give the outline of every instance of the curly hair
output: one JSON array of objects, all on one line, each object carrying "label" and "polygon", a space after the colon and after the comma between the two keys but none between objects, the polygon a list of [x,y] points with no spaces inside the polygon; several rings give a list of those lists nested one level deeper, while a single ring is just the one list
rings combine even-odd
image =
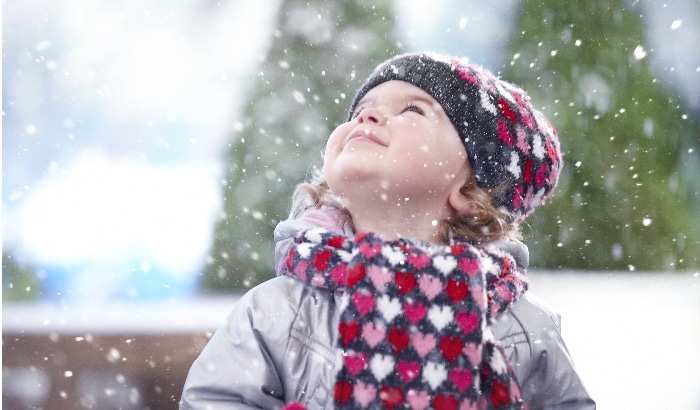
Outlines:
[{"label": "curly hair", "polygon": [[[449,243],[451,238],[459,238],[476,244],[488,242],[503,237],[514,239],[521,239],[520,225],[508,211],[502,209],[498,209],[493,205],[492,198],[500,194],[502,189],[507,189],[507,187],[485,190],[478,186],[475,176],[470,171],[468,179],[459,191],[469,199],[470,210],[457,210],[456,217],[442,220],[438,222],[438,235],[443,243]],[[315,167],[308,180],[298,185],[293,192],[290,214],[290,218],[297,218],[303,215],[308,210],[329,207],[335,208],[347,215],[348,219],[352,224],[351,215],[331,190],[326,180],[321,167]]]}]

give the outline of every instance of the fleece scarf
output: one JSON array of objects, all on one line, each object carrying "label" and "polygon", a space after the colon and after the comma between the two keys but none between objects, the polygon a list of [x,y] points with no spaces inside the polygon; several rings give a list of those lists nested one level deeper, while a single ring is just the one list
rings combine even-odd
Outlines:
[{"label": "fleece scarf", "polygon": [[[474,246],[466,242],[454,241],[448,246],[403,240],[386,240],[370,232],[348,237],[321,228],[314,228],[299,233],[280,267],[280,273],[295,277],[313,286],[343,293],[337,343],[343,354],[342,367],[338,373],[334,391],[335,407],[341,409],[378,408],[435,409],[527,409],[505,354],[487,326],[527,290],[527,279],[509,254]],[[303,408],[296,403],[292,408]]]}]

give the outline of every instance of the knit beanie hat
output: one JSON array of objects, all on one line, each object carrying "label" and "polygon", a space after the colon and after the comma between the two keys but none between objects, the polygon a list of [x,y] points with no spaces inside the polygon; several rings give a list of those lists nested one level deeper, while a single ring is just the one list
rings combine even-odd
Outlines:
[{"label": "knit beanie hat", "polygon": [[376,68],[355,95],[348,116],[349,121],[358,103],[369,90],[387,81],[396,80],[405,81],[422,89],[430,95],[440,104],[457,131],[465,146],[472,171],[476,178],[478,186],[490,193],[493,205],[512,214],[514,223],[519,223],[551,194],[557,182],[562,164],[562,160],[557,133],[542,113],[533,108],[526,93],[519,88],[498,78],[486,69],[457,58],[435,54],[404,54],[385,61]]}]

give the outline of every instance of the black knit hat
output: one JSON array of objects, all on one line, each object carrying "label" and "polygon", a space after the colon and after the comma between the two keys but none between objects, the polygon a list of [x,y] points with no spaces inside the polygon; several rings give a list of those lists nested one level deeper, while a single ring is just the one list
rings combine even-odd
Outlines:
[{"label": "black knit hat", "polygon": [[489,71],[460,59],[436,54],[404,54],[388,60],[379,65],[361,87],[353,99],[348,116],[349,121],[358,103],[369,90],[386,81],[395,80],[405,81],[422,89],[434,98],[442,107],[465,144],[471,168],[480,187],[491,193],[493,205],[513,214],[513,221],[519,223],[551,194],[557,182],[560,170],[563,165],[557,133],[541,112],[533,108],[526,93],[519,88],[496,77]]}]

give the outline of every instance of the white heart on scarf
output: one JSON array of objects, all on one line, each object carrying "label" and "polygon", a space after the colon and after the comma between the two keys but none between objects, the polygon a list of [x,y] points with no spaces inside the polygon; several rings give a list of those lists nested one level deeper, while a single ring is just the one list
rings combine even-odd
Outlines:
[{"label": "white heart on scarf", "polygon": [[442,329],[446,326],[454,319],[454,315],[452,309],[448,306],[443,306],[433,305],[428,312],[428,317],[438,331],[442,331]]},{"label": "white heart on scarf", "polygon": [[308,259],[311,253],[311,250],[314,245],[313,244],[304,242],[305,243],[300,243],[296,248],[296,252],[304,259]]},{"label": "white heart on scarf", "polygon": [[382,248],[382,255],[387,258],[389,262],[392,266],[396,266],[405,262],[406,256],[402,249],[388,245],[384,245]]},{"label": "white heart on scarf", "polygon": [[337,254],[340,258],[342,262],[347,263],[352,259],[353,255],[352,253],[344,250],[339,250],[338,249]]},{"label": "white heart on scarf", "polygon": [[503,356],[502,350],[498,349],[494,349],[490,359],[490,365],[494,372],[498,374],[507,374],[507,367],[505,359]]},{"label": "white heart on scarf", "polygon": [[427,362],[423,369],[422,376],[423,380],[429,384],[432,390],[436,390],[447,378],[447,371],[444,364],[442,364],[431,362]]},{"label": "white heart on scarf", "polygon": [[323,233],[327,233],[328,231],[322,228],[312,228],[314,229],[309,229],[304,235],[307,240],[311,242],[316,244],[321,243],[322,238],[321,234]]},{"label": "white heart on scarf", "polygon": [[438,270],[445,276],[449,274],[454,270],[457,265],[456,259],[451,255],[438,255],[433,258],[433,266]]},{"label": "white heart on scarf", "polygon": [[380,383],[386,376],[394,371],[395,362],[392,356],[387,355],[375,354],[370,361],[370,368],[375,378]]},{"label": "white heart on scarf", "polygon": [[494,258],[490,255],[486,255],[482,258],[480,260],[482,268],[485,272],[491,275],[500,275],[500,266],[496,263]]},{"label": "white heart on scarf", "polygon": [[402,309],[401,303],[398,298],[392,298],[388,295],[384,294],[378,299],[377,304],[377,309],[381,312],[387,323],[390,323],[397,315],[401,313]]}]

